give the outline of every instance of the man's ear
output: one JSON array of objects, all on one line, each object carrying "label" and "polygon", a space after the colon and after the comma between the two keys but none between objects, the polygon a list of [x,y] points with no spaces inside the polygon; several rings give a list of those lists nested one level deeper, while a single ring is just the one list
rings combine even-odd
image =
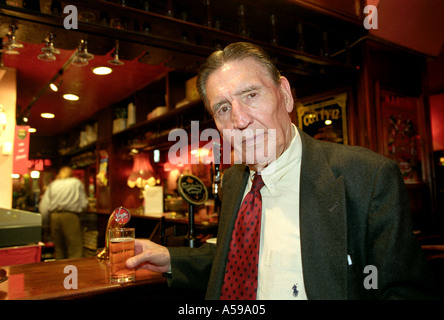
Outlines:
[{"label": "man's ear", "polygon": [[291,87],[289,82],[288,79],[282,76],[281,75],[280,82],[280,89],[283,94],[285,101],[285,107],[287,112],[289,113],[293,110],[294,106],[294,100],[291,91]]}]

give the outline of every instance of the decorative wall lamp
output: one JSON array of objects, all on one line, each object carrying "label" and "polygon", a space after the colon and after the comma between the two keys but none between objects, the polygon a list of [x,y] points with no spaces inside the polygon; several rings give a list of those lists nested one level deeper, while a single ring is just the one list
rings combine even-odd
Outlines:
[{"label": "decorative wall lamp", "polygon": [[[150,162],[148,154],[144,153],[132,153],[134,156],[134,160],[133,169],[127,180],[127,185],[131,188],[138,187],[140,190],[139,198],[146,202],[147,202],[147,196],[151,196],[150,195],[149,191],[156,189],[156,185],[160,183],[160,180],[155,177],[153,169]],[[146,212],[144,203],[138,210],[140,212]],[[154,207],[154,203],[150,203],[150,207]],[[161,195],[162,201],[163,199],[163,195]],[[162,190],[162,188],[159,189]]]},{"label": "decorative wall lamp", "polygon": [[132,171],[127,180],[127,185],[131,188],[137,187],[143,190],[146,185],[156,185],[156,179],[154,175],[154,171],[152,167],[147,153],[138,153],[134,155],[134,160],[133,167]]}]

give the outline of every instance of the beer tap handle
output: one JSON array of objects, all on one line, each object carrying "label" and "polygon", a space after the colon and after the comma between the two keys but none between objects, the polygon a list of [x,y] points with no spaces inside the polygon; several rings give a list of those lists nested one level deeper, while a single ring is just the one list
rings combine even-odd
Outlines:
[{"label": "beer tap handle", "polygon": [[102,251],[97,254],[97,258],[101,260],[109,260],[109,230],[122,227],[129,222],[131,215],[128,209],[124,208],[125,207],[120,206],[113,211],[108,220],[105,237],[105,246]]}]

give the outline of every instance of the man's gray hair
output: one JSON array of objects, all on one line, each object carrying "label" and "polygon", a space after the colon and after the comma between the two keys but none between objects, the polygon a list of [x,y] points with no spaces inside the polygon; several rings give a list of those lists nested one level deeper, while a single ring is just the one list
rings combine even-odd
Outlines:
[{"label": "man's gray hair", "polygon": [[197,78],[197,89],[208,111],[212,114],[206,94],[206,84],[210,75],[215,71],[222,67],[226,63],[232,61],[239,61],[248,58],[253,58],[264,66],[268,72],[270,77],[276,85],[280,84],[281,75],[268,54],[260,47],[251,43],[245,42],[237,42],[226,46],[223,50],[219,50],[212,53],[200,67]]}]

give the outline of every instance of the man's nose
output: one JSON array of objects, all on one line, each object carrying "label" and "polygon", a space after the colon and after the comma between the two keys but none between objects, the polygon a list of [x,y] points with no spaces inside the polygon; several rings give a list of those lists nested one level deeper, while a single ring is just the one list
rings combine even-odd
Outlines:
[{"label": "man's nose", "polygon": [[241,129],[241,130],[246,128],[253,122],[253,118],[250,116],[249,112],[245,106],[240,102],[236,101],[232,101],[232,123],[234,128],[237,129]]}]

